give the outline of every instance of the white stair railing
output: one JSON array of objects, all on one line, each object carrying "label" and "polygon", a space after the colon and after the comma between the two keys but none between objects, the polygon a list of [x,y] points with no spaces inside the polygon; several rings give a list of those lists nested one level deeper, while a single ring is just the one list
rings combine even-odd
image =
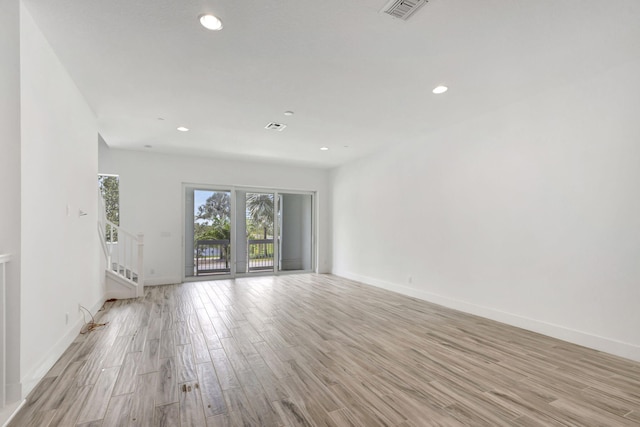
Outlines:
[{"label": "white stair railing", "polygon": [[131,283],[133,285],[137,286],[137,297],[143,296],[144,264],[144,236],[142,233],[135,235],[126,231],[106,218],[106,211],[102,194],[99,194],[99,208],[101,213],[99,216],[98,227],[102,245],[106,260],[108,270]]}]

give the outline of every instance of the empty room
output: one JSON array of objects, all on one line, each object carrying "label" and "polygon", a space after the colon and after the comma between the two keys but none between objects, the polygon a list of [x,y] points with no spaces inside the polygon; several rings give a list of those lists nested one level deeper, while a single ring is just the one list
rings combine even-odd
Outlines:
[{"label": "empty room", "polygon": [[192,1],[0,0],[0,425],[10,427],[193,426],[640,426],[640,70],[640,3],[635,0],[490,1],[460,0]]}]

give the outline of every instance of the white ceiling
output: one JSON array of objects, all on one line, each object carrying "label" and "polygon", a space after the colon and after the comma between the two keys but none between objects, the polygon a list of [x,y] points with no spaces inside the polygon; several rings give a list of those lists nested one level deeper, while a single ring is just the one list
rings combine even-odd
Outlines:
[{"label": "white ceiling", "polygon": [[[332,167],[366,155],[385,146],[403,143],[428,141],[428,133],[529,96],[535,95],[640,56],[640,0],[432,0],[406,22],[378,13],[387,0],[262,0],[258,1],[186,0],[24,0],[25,4],[98,117],[100,133],[110,147],[139,150],[150,144],[153,151]],[[200,27],[198,16],[210,12],[220,16],[225,28],[217,33]],[[271,121],[288,124],[283,132],[263,129]],[[440,83],[451,87],[445,95],[434,95],[430,91]],[[187,126],[191,132],[176,132],[177,126]],[[285,110],[295,111],[294,117],[283,116]]]}]

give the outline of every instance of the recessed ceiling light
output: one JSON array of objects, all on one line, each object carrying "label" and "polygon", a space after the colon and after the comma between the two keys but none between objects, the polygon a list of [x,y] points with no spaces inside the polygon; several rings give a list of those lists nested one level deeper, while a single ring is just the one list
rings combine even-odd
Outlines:
[{"label": "recessed ceiling light", "polygon": [[321,147],[320,150],[323,151],[327,151],[330,149],[327,147]]},{"label": "recessed ceiling light", "polygon": [[294,112],[292,111],[285,111],[284,114],[286,116],[290,116],[294,115]]},{"label": "recessed ceiling light", "polygon": [[445,93],[448,89],[448,87],[446,86],[441,85],[436,87],[435,87],[432,92],[435,94],[440,94]]},{"label": "recessed ceiling light", "polygon": [[158,117],[157,120],[162,121],[166,120],[165,119],[161,117]]},{"label": "recessed ceiling light", "polygon": [[185,127],[181,126],[177,128],[178,131],[185,132],[189,131],[189,129]]},{"label": "recessed ceiling light", "polygon": [[143,148],[148,148],[148,149],[152,148],[152,145],[147,144],[143,146],[145,147]]},{"label": "recessed ceiling light", "polygon": [[224,27],[223,26],[221,20],[215,16],[210,14],[206,14],[199,17],[201,25],[207,29],[215,31],[220,30]]}]

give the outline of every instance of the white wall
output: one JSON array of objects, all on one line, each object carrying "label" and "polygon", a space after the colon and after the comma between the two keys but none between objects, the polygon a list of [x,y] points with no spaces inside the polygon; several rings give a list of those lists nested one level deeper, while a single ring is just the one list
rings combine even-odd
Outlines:
[{"label": "white wall", "polygon": [[330,271],[330,234],[327,223],[329,213],[328,202],[328,174],[326,170],[237,161],[160,154],[149,152],[114,150],[100,145],[100,173],[120,175],[120,221],[123,228],[134,233],[145,233],[145,284],[180,283],[182,276],[181,266],[184,252],[182,248],[183,228],[183,183],[190,183],[229,186],[244,186],[267,187],[294,190],[316,191],[319,208],[318,219],[319,272]]},{"label": "white wall", "polygon": [[[104,293],[99,270],[99,247],[97,229],[97,125],[93,113],[25,8],[21,8],[21,41],[22,199],[21,325],[21,360],[25,395],[34,385],[75,337],[82,323],[82,316],[78,309],[79,303],[90,309],[100,304]],[[80,217],[79,210],[86,211],[88,215]]]},{"label": "white wall", "polygon": [[640,62],[636,60],[622,66],[484,115],[335,170],[332,175],[333,197],[334,273],[634,359],[640,360],[640,135]]},{"label": "white wall", "polygon": [[11,387],[8,394],[8,402],[19,399],[21,393],[19,385],[20,353],[19,349],[20,295],[19,290],[20,274],[20,61],[19,0],[0,0],[0,253],[12,253],[12,261],[7,266],[7,342],[7,380]]}]

